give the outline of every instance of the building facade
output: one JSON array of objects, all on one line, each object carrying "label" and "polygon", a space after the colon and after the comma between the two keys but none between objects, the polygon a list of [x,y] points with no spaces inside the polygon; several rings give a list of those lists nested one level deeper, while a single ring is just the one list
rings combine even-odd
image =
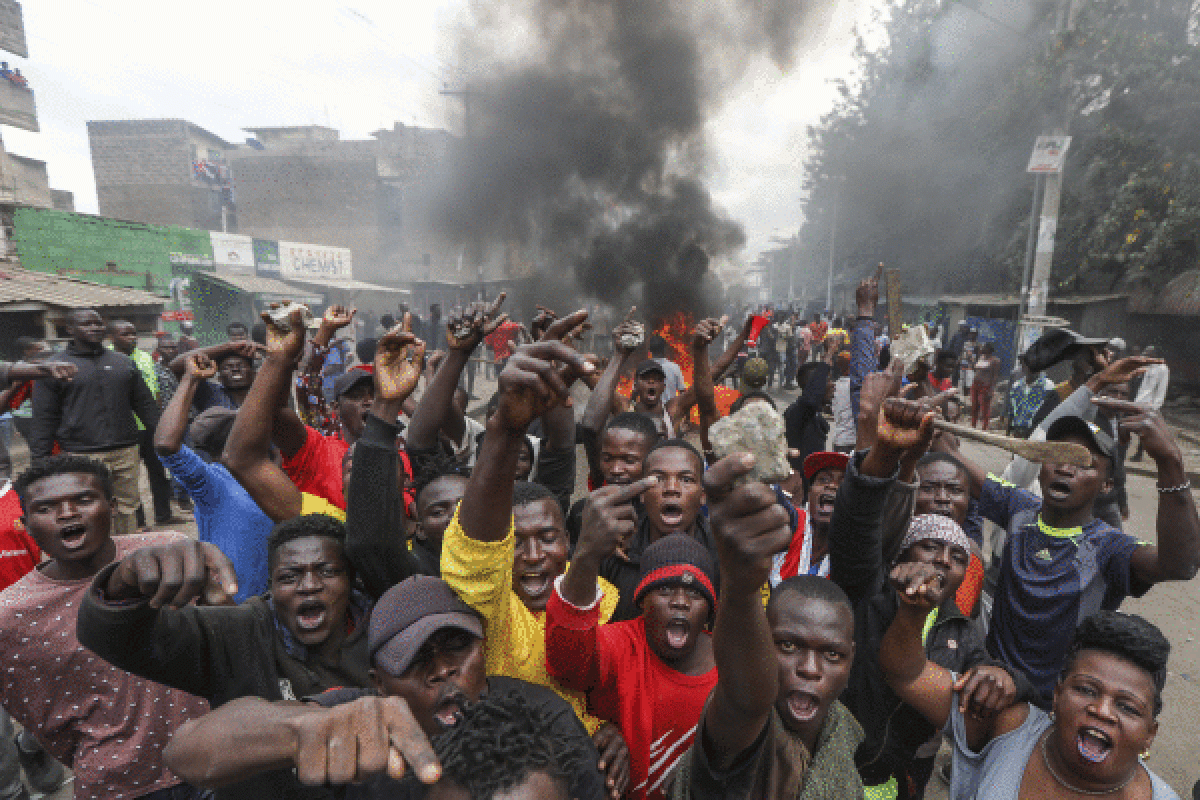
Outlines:
[{"label": "building facade", "polygon": [[89,121],[87,125],[100,216],[159,225],[172,225],[220,231],[237,231],[237,221],[227,155],[235,146],[214,134],[183,119],[150,120]]},{"label": "building facade", "polygon": [[180,225],[283,241],[320,242],[353,250],[357,277],[394,284],[412,281],[472,279],[473,268],[462,274],[461,251],[441,234],[435,217],[439,183],[456,147],[456,138],[444,130],[412,127],[398,123],[363,140],[343,140],[337,130],[319,125],[247,128],[247,142],[236,146],[184,120],[89,121],[88,128],[101,215],[162,225]]},{"label": "building facade", "polygon": [[[0,96],[0,126],[9,126],[38,133],[39,129],[34,91],[21,71],[20,65],[4,59],[4,52],[27,59],[28,52],[21,4],[15,0],[0,0]],[[70,192],[50,189],[46,162],[9,153],[0,138],[0,202],[45,208],[58,208],[71,209],[75,206]],[[0,257],[7,255],[7,243],[0,241]]]}]

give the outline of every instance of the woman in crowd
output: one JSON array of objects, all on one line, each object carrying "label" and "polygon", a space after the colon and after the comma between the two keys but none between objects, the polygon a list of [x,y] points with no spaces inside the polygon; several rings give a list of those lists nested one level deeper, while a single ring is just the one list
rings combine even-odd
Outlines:
[{"label": "woman in crowd", "polygon": [[965,680],[927,660],[921,641],[922,626],[937,594],[939,576],[929,564],[897,564],[890,577],[902,601],[900,609],[882,642],[878,660],[895,693],[953,738],[953,762],[950,797],[954,800],[1016,800],[1020,798],[1072,798],[1102,796],[1135,800],[1178,800],[1169,786],[1147,768],[1140,756],[1149,749],[1157,733],[1170,644],[1156,627],[1140,617],[1104,610],[1084,620],[1076,630],[1066,664],[1054,692],[1053,711],[1049,714],[1030,704],[1018,703],[992,716],[967,713],[965,698],[959,695]]}]

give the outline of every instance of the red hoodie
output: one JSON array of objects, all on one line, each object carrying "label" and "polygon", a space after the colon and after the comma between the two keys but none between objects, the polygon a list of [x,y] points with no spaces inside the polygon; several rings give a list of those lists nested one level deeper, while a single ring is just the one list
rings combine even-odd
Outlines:
[{"label": "red hoodie", "polygon": [[546,606],[546,655],[548,673],[565,687],[586,691],[591,712],[617,724],[631,752],[631,798],[665,800],[664,782],[680,757],[689,749],[709,695],[718,680],[716,667],[702,675],[690,676],[673,669],[656,656],[649,647],[642,618],[599,625],[599,603],[587,610],[579,609],[564,601],[556,588]]}]

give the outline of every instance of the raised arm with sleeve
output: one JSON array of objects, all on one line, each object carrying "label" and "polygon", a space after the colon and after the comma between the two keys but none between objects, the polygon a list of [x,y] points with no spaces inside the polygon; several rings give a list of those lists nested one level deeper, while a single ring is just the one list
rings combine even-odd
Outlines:
[{"label": "raised arm with sleeve", "polygon": [[188,429],[188,417],[193,397],[200,382],[212,377],[216,372],[216,365],[206,356],[201,353],[189,353],[190,357],[185,374],[172,398],[162,412],[154,437],[154,447],[160,456],[171,456],[179,452]]},{"label": "raised arm with sleeve", "polygon": [[222,356],[231,353],[239,353],[253,360],[257,350],[256,346],[253,342],[239,341],[241,342],[229,341],[215,345],[181,352],[167,365],[169,370],[178,378],[182,377],[186,368],[187,356],[193,354],[203,354],[215,361],[219,361]]},{"label": "raised arm with sleeve", "polygon": [[[1096,356],[1103,367],[1050,412],[1039,424],[1029,438],[1035,441],[1044,441],[1048,430],[1058,419],[1069,416],[1078,416],[1090,421],[1095,421],[1096,411],[1091,400],[1105,387],[1126,382],[1150,365],[1160,363],[1159,359],[1135,356],[1125,358],[1110,364],[1103,360],[1104,356]],[[1022,489],[1031,487],[1037,479],[1041,465],[1016,456],[1005,470],[1005,479]]]},{"label": "raised arm with sleeve", "polygon": [[[959,677],[928,659],[923,641],[926,619],[935,606],[932,593],[939,578],[933,565],[906,562],[893,568],[890,579],[899,600],[897,613],[881,641],[878,660],[885,679],[900,699],[915,709],[939,730],[944,730],[956,701],[961,712],[966,712],[971,692],[969,673]],[[1016,704],[995,714],[963,714],[967,743],[976,753],[994,736],[1016,728],[1026,717],[1028,706]]]},{"label": "raised arm with sleeve", "polygon": [[[503,541],[511,529],[513,486],[523,438],[530,423],[554,406],[563,403],[569,395],[569,385],[576,373],[592,371],[592,366],[576,350],[554,338],[520,347],[509,360],[498,381],[499,405],[487,422],[486,433],[456,517],[466,537],[485,542]],[[563,335],[586,320],[587,311],[580,311],[555,322],[551,329]]]},{"label": "raised arm with sleeve", "polygon": [[722,580],[721,596],[716,612],[712,643],[719,677],[707,705],[702,725],[704,746],[709,762],[716,770],[727,770],[758,739],[771,714],[778,692],[778,663],[774,641],[761,598],[761,588],[768,578],[774,553],[785,550],[792,535],[785,512],[775,502],[775,493],[767,486],[755,483],[733,488],[733,480],[749,471],[754,460],[746,454],[737,454],[719,461],[704,476],[705,491],[709,500],[713,531],[717,544]]},{"label": "raised arm with sleeve", "polygon": [[880,264],[874,277],[861,282],[856,291],[857,318],[851,331],[850,395],[851,407],[855,418],[858,417],[861,392],[866,375],[872,371],[877,362],[873,321],[878,302],[879,290],[878,285],[884,266]]},{"label": "raised arm with sleeve", "polygon": [[376,600],[392,586],[417,572],[417,567],[406,545],[402,491],[398,485],[399,459],[396,446],[398,427],[395,422],[401,405],[414,389],[420,376],[424,345],[409,334],[396,329],[381,338],[377,346],[374,370],[375,400],[356,447],[348,489],[345,552],[369,596]]},{"label": "raised arm with sleeve", "polygon": [[575,421],[573,406],[559,405],[545,412],[542,418],[544,441],[538,451],[536,482],[550,490],[566,515],[575,487],[576,467]]},{"label": "raised arm with sleeve", "polygon": [[229,435],[221,461],[268,516],[276,523],[301,515],[303,506],[303,495],[280,466],[271,459],[270,448],[275,420],[286,400],[292,372],[303,348],[305,332],[301,310],[291,314],[289,333],[280,336],[273,323],[268,323],[268,353],[238,413]]},{"label": "raised arm with sleeve", "polygon": [[[855,607],[880,591],[883,579],[882,532],[884,505],[905,447],[900,446],[902,438],[885,436],[883,429],[893,427],[882,421],[886,416],[908,425],[903,436],[912,435],[914,415],[918,420],[925,411],[917,404],[893,399],[885,402],[881,414],[881,432],[869,452],[855,454],[847,466],[846,474],[839,488],[830,527],[830,578],[844,590]],[[932,419],[927,422],[928,434],[932,432]]]},{"label": "raised arm with sleeve", "polygon": [[[501,314],[499,310],[505,299],[505,293],[500,293],[493,303],[474,303],[460,311],[456,310],[447,318],[446,333],[448,350],[415,409],[409,426],[406,431],[406,442],[410,449],[418,452],[428,450],[436,446],[439,431],[443,428],[447,417],[453,413],[453,397],[461,376],[472,354],[486,336],[492,333],[508,319],[507,314]],[[428,346],[435,346],[436,342],[428,342]]]},{"label": "raised arm with sleeve", "polygon": [[613,410],[615,390],[631,356],[637,348],[627,348],[620,343],[624,335],[634,335],[636,323],[631,320],[635,307],[626,316],[625,320],[612,331],[613,355],[604,371],[599,375],[586,404],[580,424],[584,437],[584,443],[589,465],[589,474],[595,485],[603,484],[603,471],[600,463],[599,438]]},{"label": "raised arm with sleeve", "polygon": [[601,622],[599,570],[602,562],[613,554],[635,532],[637,515],[632,505],[632,500],[657,483],[657,477],[646,477],[625,486],[605,486],[591,493],[585,504],[581,534],[573,557],[546,607],[546,664],[549,674],[565,686],[582,691],[587,691],[615,678],[613,661],[600,640],[597,629]]},{"label": "raised arm with sleeve", "polygon": [[232,564],[214,545],[180,538],[176,540],[140,549],[99,571],[79,610],[77,633],[80,643],[122,670],[210,700],[216,705],[228,698],[220,676],[228,674],[228,662],[239,649],[262,637],[261,625],[247,605],[196,605],[190,601],[226,603],[237,590]]}]

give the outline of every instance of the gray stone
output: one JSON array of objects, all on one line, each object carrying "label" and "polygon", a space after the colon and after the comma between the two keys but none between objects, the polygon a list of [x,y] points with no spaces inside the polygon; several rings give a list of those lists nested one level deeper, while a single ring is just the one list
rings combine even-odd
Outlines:
[{"label": "gray stone", "polygon": [[739,484],[754,481],[770,484],[784,481],[792,472],[787,456],[788,452],[784,421],[777,411],[765,402],[750,402],[737,413],[720,420],[709,429],[709,436],[715,455],[720,459],[736,453],[748,452],[754,455],[756,460],[755,467]]},{"label": "gray stone", "polygon": [[645,338],[645,327],[640,323],[633,323],[629,326],[633,329],[630,333],[623,334],[619,339],[621,347],[627,349],[634,349],[641,346],[644,342]]}]

